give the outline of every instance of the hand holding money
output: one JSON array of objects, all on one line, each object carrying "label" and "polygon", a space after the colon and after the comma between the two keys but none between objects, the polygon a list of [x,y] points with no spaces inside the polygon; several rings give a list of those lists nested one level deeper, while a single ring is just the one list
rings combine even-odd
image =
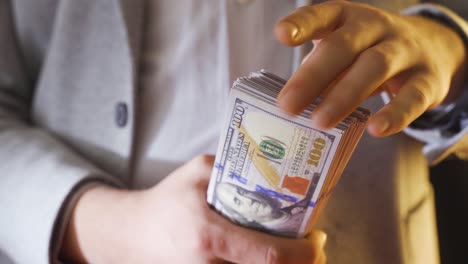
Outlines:
[{"label": "hand holding money", "polygon": [[326,237],[323,232],[315,231],[306,239],[295,240],[277,237],[236,226],[209,208],[205,201],[207,187],[213,163],[213,156],[200,156],[179,168],[154,187],[143,191],[128,191],[114,189],[108,186],[98,186],[85,192],[81,197],[73,213],[67,237],[74,236],[75,241],[64,246],[75,246],[74,252],[69,248],[64,257],[71,263],[220,263],[263,264],[271,263],[286,264],[290,263],[301,264],[325,264],[325,257],[323,249]]},{"label": "hand holding money", "polygon": [[[151,190],[146,194],[149,198],[147,211],[157,213],[154,218],[149,218],[145,231],[151,233],[153,244],[159,246],[152,251],[159,257],[155,263],[223,263],[227,262],[247,264],[288,263],[308,264],[313,263],[324,263],[323,245],[324,241],[323,233],[314,232],[309,240],[305,239],[295,241],[288,239],[276,237],[239,227],[231,223],[211,210],[205,202],[206,190],[214,160],[214,156],[201,156],[194,159],[171,174],[153,190]],[[154,241],[161,241],[155,244]]]}]

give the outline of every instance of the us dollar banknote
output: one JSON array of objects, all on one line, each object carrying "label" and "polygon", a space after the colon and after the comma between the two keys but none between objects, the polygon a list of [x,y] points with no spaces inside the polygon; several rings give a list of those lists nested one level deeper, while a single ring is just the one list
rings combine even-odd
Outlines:
[{"label": "us dollar banknote", "polygon": [[224,216],[241,225],[279,235],[291,237],[301,237],[306,235],[311,229],[340,175],[353,150],[362,134],[369,112],[361,108],[335,128],[324,130],[316,129],[308,117],[316,105],[312,105],[299,116],[288,115],[276,106],[276,97],[285,82],[281,78],[265,71],[252,73],[250,77],[237,79],[231,92],[225,126],[221,134],[214,166],[207,194],[207,202]]}]

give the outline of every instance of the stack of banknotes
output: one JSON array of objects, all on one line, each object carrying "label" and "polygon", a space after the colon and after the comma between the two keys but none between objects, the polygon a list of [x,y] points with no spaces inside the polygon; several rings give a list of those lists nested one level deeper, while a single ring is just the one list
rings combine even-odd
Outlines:
[{"label": "stack of banknotes", "polygon": [[325,130],[314,127],[310,117],[316,105],[320,103],[320,98],[299,115],[291,116],[276,106],[276,98],[286,81],[271,73],[263,70],[258,72],[251,73],[249,77],[240,78],[235,82],[231,92],[225,124],[221,134],[207,195],[207,202],[224,216],[240,225],[278,235],[290,237],[303,237],[309,233],[319,216],[365,129],[366,122],[370,114],[368,110],[359,108],[334,128]]}]

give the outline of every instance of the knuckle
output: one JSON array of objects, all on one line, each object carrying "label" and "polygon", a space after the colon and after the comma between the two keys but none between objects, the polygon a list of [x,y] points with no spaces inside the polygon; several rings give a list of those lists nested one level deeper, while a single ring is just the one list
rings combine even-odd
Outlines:
[{"label": "knuckle", "polygon": [[358,8],[360,12],[354,12],[354,16],[359,16],[360,18],[364,17],[365,19],[374,23],[376,22],[382,25],[391,25],[395,22],[394,16],[393,14],[386,11],[384,9],[378,8],[368,3],[350,3],[350,5],[351,5]]},{"label": "knuckle", "polygon": [[402,48],[403,48],[406,50],[412,51],[412,52],[421,50],[421,45],[418,39],[408,33],[402,33],[402,34],[398,40]]},{"label": "knuckle", "polygon": [[338,9],[339,12],[344,12],[347,7],[348,9],[348,7],[356,4],[357,3],[352,3],[347,0],[330,0],[323,3],[321,4],[325,4],[333,6]]},{"label": "knuckle", "polygon": [[323,39],[319,45],[323,45],[323,46],[335,49],[340,51],[340,53],[351,55],[353,56],[359,52],[359,48],[355,38],[351,32],[343,31],[345,32],[338,32],[334,33]]},{"label": "knuckle", "polygon": [[394,20],[395,20],[393,15],[383,10],[376,8],[372,8],[375,19],[385,26],[393,26],[394,24]]},{"label": "knuckle", "polygon": [[215,253],[224,254],[222,253],[227,251],[227,249],[228,249],[226,240],[224,235],[220,235],[212,238],[211,245],[212,252]]},{"label": "knuckle", "polygon": [[213,255],[213,235],[211,229],[208,224],[204,225],[201,225],[195,233],[195,237],[193,245],[193,250],[195,254],[202,256],[208,257]]},{"label": "knuckle", "polygon": [[408,97],[408,105],[397,105],[394,107],[396,115],[395,115],[393,124],[392,126],[394,131],[401,131],[417,117],[421,113],[429,107],[430,103],[430,96],[428,90],[420,88],[415,88],[411,93],[407,95]]},{"label": "knuckle", "polygon": [[347,51],[352,52],[356,52],[357,50],[356,39],[353,33],[348,31],[345,31],[338,35],[337,34],[337,39],[339,42]]},{"label": "knuckle", "polygon": [[411,99],[415,106],[420,107],[425,107],[429,106],[430,102],[429,97],[429,91],[428,89],[416,88],[411,95]]},{"label": "knuckle", "polygon": [[194,252],[198,255],[202,256],[206,258],[211,258],[218,254],[222,254],[228,250],[226,239],[223,232],[220,232],[219,227],[217,227],[211,223],[206,223],[199,228],[197,232],[194,247]]},{"label": "knuckle", "polygon": [[394,24],[395,20],[394,15],[382,9],[376,7],[369,4],[362,4],[366,9],[367,10],[367,14],[366,15],[371,21],[376,22],[384,26],[390,26]]},{"label": "knuckle", "polygon": [[363,59],[365,60],[369,60],[372,64],[374,68],[373,71],[375,71],[382,75],[387,76],[391,73],[392,69],[393,63],[390,52],[389,51],[382,48],[374,48],[367,51],[363,54]]}]

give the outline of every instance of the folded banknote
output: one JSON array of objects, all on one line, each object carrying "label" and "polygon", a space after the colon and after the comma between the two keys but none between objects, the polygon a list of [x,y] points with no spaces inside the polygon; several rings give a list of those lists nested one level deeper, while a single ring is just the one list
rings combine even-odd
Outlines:
[{"label": "folded banknote", "polygon": [[279,235],[291,237],[302,237],[310,232],[364,131],[366,122],[370,114],[369,110],[358,108],[335,128],[324,130],[315,127],[309,118],[316,105],[320,103],[320,98],[299,115],[291,116],[276,106],[276,97],[286,82],[282,78],[263,70],[252,73],[249,77],[239,78],[232,87],[224,128],[221,133],[214,166],[207,193],[207,201],[220,213],[234,222],[247,227]]}]

